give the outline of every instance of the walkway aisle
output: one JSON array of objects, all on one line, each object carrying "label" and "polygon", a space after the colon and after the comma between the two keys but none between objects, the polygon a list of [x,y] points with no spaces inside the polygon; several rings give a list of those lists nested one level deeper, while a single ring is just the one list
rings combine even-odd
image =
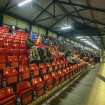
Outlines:
[{"label": "walkway aisle", "polygon": [[[98,65],[95,69],[91,69],[88,73],[75,87],[71,89],[69,89],[71,88],[67,89],[67,91],[61,94],[61,98],[60,96],[55,99],[48,104],[46,105],[86,105],[87,102],[88,100],[89,95],[92,97],[90,98],[89,99],[89,103],[87,105],[101,105],[105,105],[105,95],[103,94],[105,94],[104,90],[105,92],[105,87],[104,88],[101,82],[104,82],[101,80],[96,78],[99,66]],[[96,99],[96,95],[98,95],[98,93],[100,93],[100,96],[99,97],[103,95],[103,98],[101,100],[103,99],[104,103],[104,104],[94,104],[93,102],[98,99]],[[104,67],[101,67],[102,71],[105,67],[105,64],[104,66],[102,65]],[[97,84],[96,82],[97,80],[99,81],[102,81]],[[99,91],[98,90],[96,94],[96,91],[98,89],[99,89]],[[103,83],[104,85],[105,85],[105,83]],[[95,85],[94,83],[95,81]],[[92,88],[93,86],[93,90]],[[92,93],[91,91],[92,89]],[[100,87],[97,87],[98,86]]]},{"label": "walkway aisle", "polygon": [[89,96],[89,98],[87,104],[84,105],[105,105],[105,64],[104,62],[101,66],[99,73],[98,73],[94,84],[91,92]]}]

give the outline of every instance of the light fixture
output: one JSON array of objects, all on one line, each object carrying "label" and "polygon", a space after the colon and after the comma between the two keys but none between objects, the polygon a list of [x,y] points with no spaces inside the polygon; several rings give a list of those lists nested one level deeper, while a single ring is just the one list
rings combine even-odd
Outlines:
[{"label": "light fixture", "polygon": [[95,45],[89,41],[87,40],[83,42],[85,42],[85,43],[98,50],[100,49]]},{"label": "light fixture", "polygon": [[81,38],[81,41],[86,41],[88,39]]},{"label": "light fixture", "polygon": [[67,30],[72,28],[72,26],[64,26],[66,27],[61,27],[61,30]]},{"label": "light fixture", "polygon": [[20,7],[32,1],[33,0],[25,0],[21,2],[17,5]]},{"label": "light fixture", "polygon": [[76,36],[77,39],[79,39],[83,38],[83,36]]},{"label": "light fixture", "polygon": [[84,36],[77,36],[76,38],[80,40],[81,41],[82,41],[93,48],[99,50],[99,48],[89,40],[91,38],[87,36],[82,37]]}]

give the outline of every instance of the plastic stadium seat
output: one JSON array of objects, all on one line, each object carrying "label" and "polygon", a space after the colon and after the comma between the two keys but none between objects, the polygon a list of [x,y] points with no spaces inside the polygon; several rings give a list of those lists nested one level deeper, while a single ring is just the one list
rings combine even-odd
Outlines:
[{"label": "plastic stadium seat", "polygon": [[74,65],[71,65],[70,68],[71,76],[74,75]]},{"label": "plastic stadium seat", "polygon": [[18,82],[18,73],[16,69],[14,68],[5,68],[5,70],[3,70],[3,80],[6,84],[4,85],[8,85],[6,86],[14,84]]},{"label": "plastic stadium seat", "polygon": [[18,60],[17,56],[8,56],[8,61],[11,62],[17,62]]},{"label": "plastic stadium seat", "polygon": [[69,75],[69,79],[72,75],[72,70],[70,65],[68,68],[67,66],[67,68]]},{"label": "plastic stadium seat", "polygon": [[73,67],[74,69],[74,73],[77,73],[77,68],[78,70],[77,65],[76,63]]},{"label": "plastic stadium seat", "polygon": [[8,56],[8,63],[11,64],[12,67],[18,67],[18,60],[17,56]]},{"label": "plastic stadium seat", "polygon": [[58,85],[60,82],[60,77],[56,71],[55,71],[51,73],[52,76],[54,81],[54,85]]},{"label": "plastic stadium seat", "polygon": [[52,64],[53,72],[55,70],[55,66],[56,64],[53,60]]},{"label": "plastic stadium seat", "polygon": [[67,80],[70,76],[70,71],[68,66],[67,68],[63,69],[64,75],[64,76]]},{"label": "plastic stadium seat", "polygon": [[3,88],[1,89],[0,90],[0,105],[16,105],[16,97],[15,96],[12,88]]},{"label": "plastic stadium seat", "polygon": [[51,74],[45,74],[43,78],[44,78],[46,88],[48,89],[46,90],[51,90],[53,87],[53,78]]},{"label": "plastic stadium seat", "polygon": [[6,66],[6,64],[4,63],[0,63],[0,71],[4,70],[4,69]]},{"label": "plastic stadium seat", "polygon": [[65,78],[63,77],[65,76],[63,71],[61,70],[59,70],[57,71],[59,76],[60,76],[60,82],[64,81]]},{"label": "plastic stadium seat", "polygon": [[54,69],[53,70],[53,65],[50,63],[47,64],[48,72],[52,72]]},{"label": "plastic stadium seat", "polygon": [[36,94],[36,96],[41,96],[45,93],[44,90],[44,81],[41,79],[43,78],[37,77],[33,79],[32,82],[32,86]]},{"label": "plastic stadium seat", "polygon": [[57,69],[60,69],[60,63],[61,62],[57,61]]},{"label": "plastic stadium seat", "polygon": [[56,61],[55,63],[55,67],[54,67],[56,71],[57,69],[58,71],[59,67]]},{"label": "plastic stadium seat", "polygon": [[4,56],[0,56],[0,71],[4,69],[6,65],[6,57]]},{"label": "plastic stadium seat", "polygon": [[47,73],[47,69],[46,64],[40,64],[39,67],[42,75]]},{"label": "plastic stadium seat", "polygon": [[37,65],[35,64],[30,64],[31,75],[32,77],[33,78],[37,76],[39,76],[39,69]]},{"label": "plastic stadium seat", "polygon": [[25,81],[18,83],[16,87],[17,93],[18,98],[20,99],[21,105],[26,105],[32,102],[32,89],[31,85],[28,81]]},{"label": "plastic stadium seat", "polygon": [[0,70],[0,88],[2,88],[2,72]]},{"label": "plastic stadium seat", "polygon": [[19,69],[19,79],[20,81],[25,80],[29,80],[30,78],[30,71],[28,67],[26,66],[20,66]]},{"label": "plastic stadium seat", "polygon": [[25,54],[22,54],[19,58],[19,63],[22,65],[28,65],[28,58],[27,54],[23,53]]}]

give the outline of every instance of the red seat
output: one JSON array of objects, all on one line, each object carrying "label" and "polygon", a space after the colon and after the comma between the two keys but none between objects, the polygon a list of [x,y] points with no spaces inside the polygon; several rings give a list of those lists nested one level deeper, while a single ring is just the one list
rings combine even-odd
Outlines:
[{"label": "red seat", "polygon": [[57,69],[55,67],[55,65],[56,65],[54,61],[53,60],[52,65],[53,70]]},{"label": "red seat", "polygon": [[33,78],[37,76],[39,76],[39,69],[37,65],[35,64],[30,64],[30,68],[32,77]]},{"label": "red seat", "polygon": [[0,88],[2,88],[2,78],[0,76]]},{"label": "red seat", "polygon": [[37,96],[41,96],[45,93],[44,90],[44,81],[39,77],[37,77],[32,80],[32,84],[33,88],[36,93]]},{"label": "red seat", "polygon": [[64,76],[67,80],[70,76],[70,71],[68,66],[67,68],[63,69],[64,75]]},{"label": "red seat", "polygon": [[17,56],[8,56],[8,63],[11,64],[12,67],[18,67],[18,60]]},{"label": "red seat", "polygon": [[57,61],[57,69],[60,69],[60,63],[61,62]]},{"label": "red seat", "polygon": [[61,70],[59,70],[57,71],[59,76],[60,76],[60,82],[64,81],[65,78],[63,77],[65,76],[63,71]]},{"label": "red seat", "polygon": [[73,73],[76,74],[76,72],[77,68],[76,65],[77,64],[73,65]]},{"label": "red seat", "polygon": [[51,90],[53,87],[53,78],[51,74],[45,74],[43,78],[44,78],[45,83],[47,90]]},{"label": "red seat", "polygon": [[30,78],[30,71],[28,67],[26,66],[20,66],[19,69],[19,78],[20,82],[22,80],[29,80]]},{"label": "red seat", "polygon": [[24,81],[19,83],[18,83],[16,87],[17,92],[17,96],[20,98],[21,102],[22,105],[26,105],[32,102],[32,89],[31,85],[28,81]]},{"label": "red seat", "polygon": [[14,68],[6,68],[3,72],[3,79],[5,83],[6,81],[6,85],[10,85],[14,84],[18,82],[18,73],[16,69]]},{"label": "red seat", "polygon": [[49,73],[50,71],[51,73],[54,69],[53,70],[53,65],[49,63],[47,65]]},{"label": "red seat", "polygon": [[55,63],[55,67],[54,67],[56,71],[57,69],[58,71],[59,67],[56,61]]},{"label": "red seat", "polygon": [[12,88],[3,88],[1,89],[0,90],[0,105],[16,105],[16,97],[15,96]]},{"label": "red seat", "polygon": [[40,64],[39,67],[42,74],[46,74],[47,73],[47,69],[46,64]]},{"label": "red seat", "polygon": [[0,70],[3,70],[6,66],[6,57],[4,56],[0,56]]},{"label": "red seat", "polygon": [[70,68],[71,76],[75,74],[74,69],[74,65],[70,66]]},{"label": "red seat", "polygon": [[60,82],[60,77],[56,71],[55,71],[51,73],[52,76],[54,81],[54,85],[58,85]]},{"label": "red seat", "polygon": [[[19,58],[19,63],[22,65],[28,65],[28,57],[26,53],[25,53],[21,54],[21,56]],[[24,50],[24,49],[23,48],[23,50]],[[27,50],[26,49],[26,51],[27,51]]]}]

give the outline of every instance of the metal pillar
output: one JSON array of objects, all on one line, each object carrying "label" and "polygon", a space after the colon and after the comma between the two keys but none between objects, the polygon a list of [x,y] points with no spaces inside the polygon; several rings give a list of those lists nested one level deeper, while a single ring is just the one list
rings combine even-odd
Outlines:
[{"label": "metal pillar", "polygon": [[3,25],[3,13],[1,11],[0,16],[0,26]]}]

